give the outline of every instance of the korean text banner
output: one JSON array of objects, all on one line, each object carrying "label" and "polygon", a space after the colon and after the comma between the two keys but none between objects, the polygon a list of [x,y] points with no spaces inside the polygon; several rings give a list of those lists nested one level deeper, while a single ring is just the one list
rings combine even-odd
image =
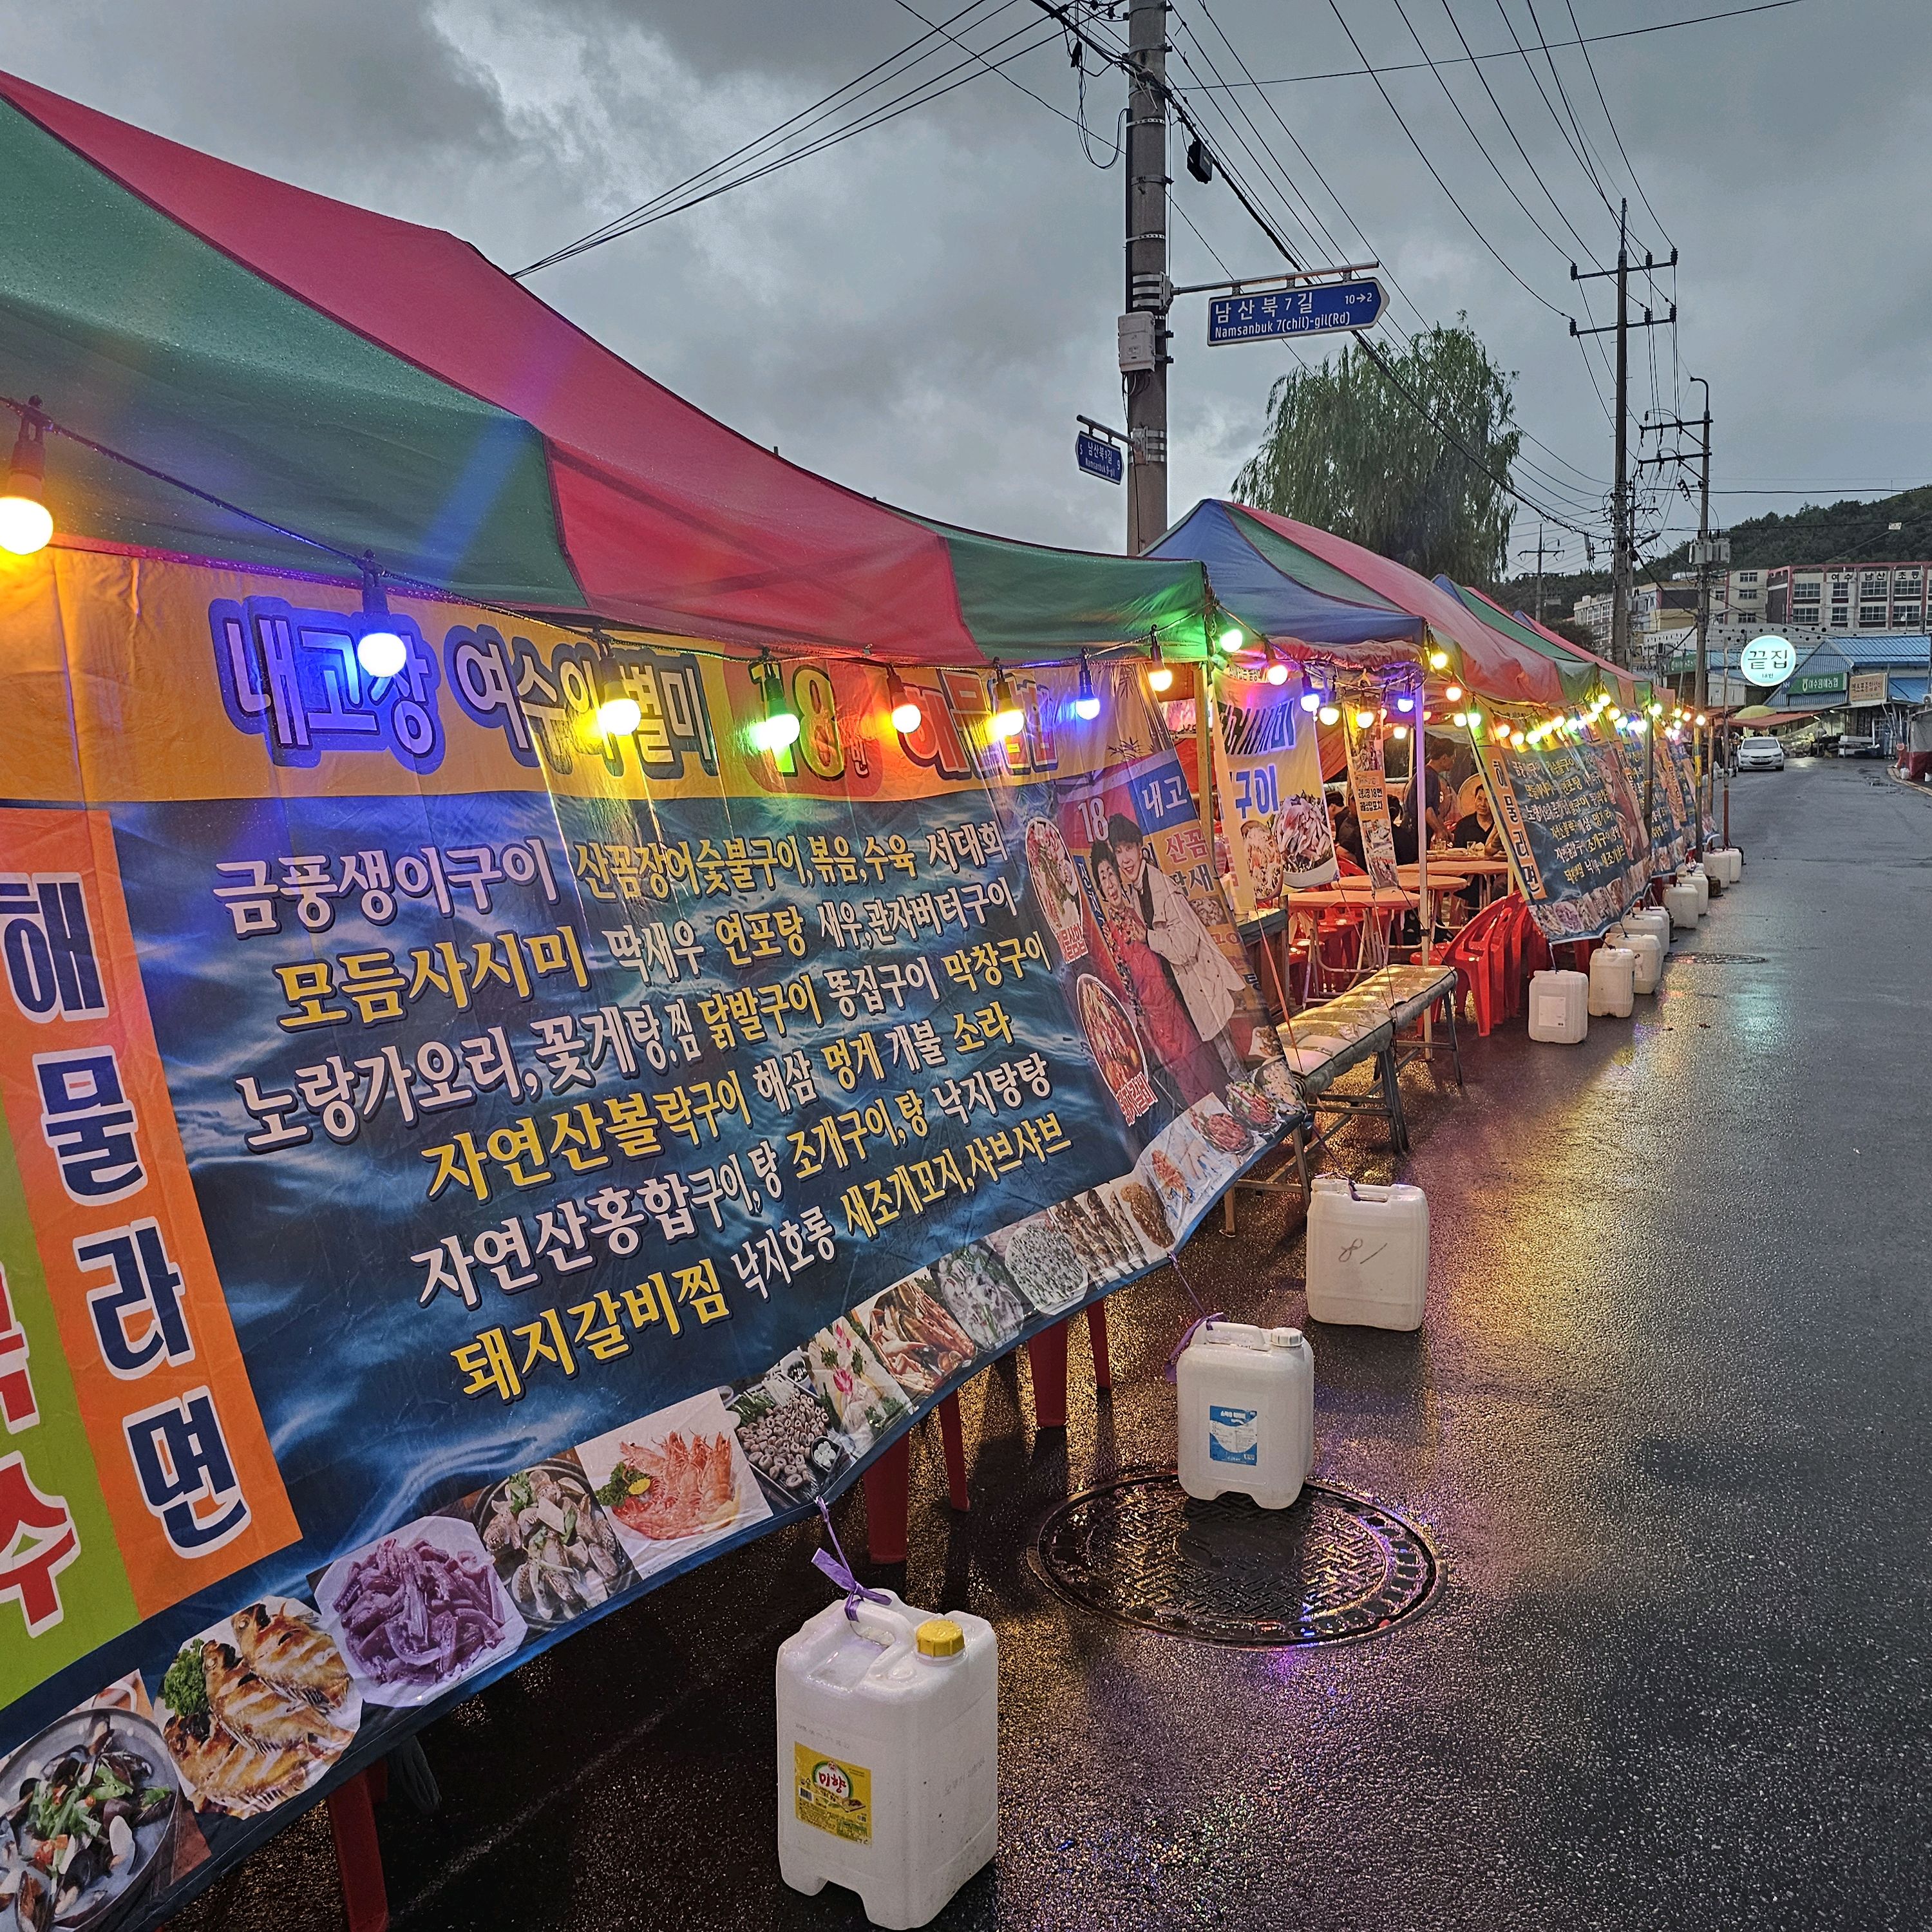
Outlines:
[{"label": "korean text banner", "polygon": [[1099,719],[1075,718],[1070,673],[1019,679],[1026,728],[991,746],[983,680],[965,670],[905,674],[922,721],[898,732],[885,675],[862,663],[784,662],[781,688],[802,721],[794,745],[754,754],[740,727],[764,710],[747,668],[672,640],[614,644],[397,599],[402,668],[372,679],[358,663],[359,600],[332,586],[74,552],[49,552],[0,581],[12,700],[0,718],[0,1748],[10,1751],[110,1683],[154,1774],[195,1808],[176,1844],[223,1862],[272,1827],[278,1810],[586,1618],[835,1492],[919,1413],[1018,1340],[1159,1262],[1299,1110],[1299,1096],[1246,968],[1186,778],[1135,676],[1109,671]]},{"label": "korean text banner", "polygon": [[1652,856],[1644,819],[1641,763],[1633,770],[1616,734],[1589,728],[1578,739],[1514,747],[1503,736],[1510,720],[1499,712],[1476,748],[1515,871],[1540,932],[1552,944],[1598,936],[1642,895],[1651,876]]},{"label": "korean text banner", "polygon": [[1279,685],[1223,672],[1216,679],[1215,773],[1238,909],[1244,918],[1280,904],[1286,892],[1327,884],[1336,877],[1336,865],[1323,790],[1316,715],[1300,701],[1311,687],[1297,669]]}]

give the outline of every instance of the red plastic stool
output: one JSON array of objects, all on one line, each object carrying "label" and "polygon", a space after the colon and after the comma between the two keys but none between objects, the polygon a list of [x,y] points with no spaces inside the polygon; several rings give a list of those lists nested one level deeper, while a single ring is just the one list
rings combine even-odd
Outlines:
[{"label": "red plastic stool", "polygon": [[939,1415],[948,1483],[950,1505],[954,1510],[964,1514],[970,1508],[962,1425],[956,1392],[944,1398],[939,1406]]},{"label": "red plastic stool", "polygon": [[910,1434],[902,1435],[866,1470],[862,1478],[866,1502],[868,1541],[871,1560],[876,1564],[896,1564],[907,1561],[908,1539]]},{"label": "red plastic stool", "polygon": [[326,1799],[349,1932],[387,1932],[390,1921],[380,1844],[374,1826],[373,1800],[386,1795],[386,1766],[380,1762],[337,1788]]}]

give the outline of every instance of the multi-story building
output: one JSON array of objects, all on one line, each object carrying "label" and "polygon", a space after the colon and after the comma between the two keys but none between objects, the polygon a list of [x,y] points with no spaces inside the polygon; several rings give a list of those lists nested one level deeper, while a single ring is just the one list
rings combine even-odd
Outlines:
[{"label": "multi-story building", "polygon": [[1926,625],[1928,585],[1932,585],[1932,563],[1920,561],[1783,567],[1762,572],[1766,584],[1764,620],[1771,627],[1791,626],[1796,631],[1816,631],[1823,634],[1866,635],[1922,630]]}]

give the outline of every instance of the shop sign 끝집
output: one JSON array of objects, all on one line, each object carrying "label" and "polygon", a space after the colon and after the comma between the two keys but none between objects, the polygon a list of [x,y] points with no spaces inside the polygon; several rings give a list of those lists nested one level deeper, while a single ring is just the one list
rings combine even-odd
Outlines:
[{"label": "shop sign \ub05d\uc9d1", "polygon": [[[194,1844],[224,1861],[260,1841],[260,1822],[614,1604],[812,1508],[979,1366],[1165,1258],[1300,1111],[1170,738],[1130,666],[1096,668],[1101,717],[1070,720],[1072,667],[1016,675],[1025,728],[990,746],[976,670],[906,668],[922,721],[896,732],[882,668],[790,660],[782,675],[804,728],[782,752],[753,753],[736,728],[757,703],[746,665],[669,639],[612,644],[460,604],[396,597],[406,665],[374,683],[356,669],[354,591],[187,564],[50,549],[14,627],[16,700],[0,718],[0,1759],[110,1684],[154,1717],[196,1810]],[[385,1603],[434,1589],[472,1612],[424,1646],[398,1646]],[[251,1746],[236,1698],[271,1698],[295,1661],[281,1756]],[[637,704],[634,731],[600,736],[599,706],[620,692]]]},{"label": "shop sign \ub05d\uc9d1", "polygon": [[1888,672],[1852,673],[1848,680],[1847,706],[1855,708],[1882,706],[1889,702]]},{"label": "shop sign \ub05d\uc9d1", "polygon": [[1763,634],[1749,641],[1739,650],[1738,672],[1749,685],[1762,688],[1775,687],[1790,675],[1797,662],[1797,651],[1787,639],[1773,634]]}]

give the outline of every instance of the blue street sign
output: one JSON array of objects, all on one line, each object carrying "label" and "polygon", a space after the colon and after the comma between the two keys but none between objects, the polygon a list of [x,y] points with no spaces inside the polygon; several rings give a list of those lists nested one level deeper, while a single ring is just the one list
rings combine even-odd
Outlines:
[{"label": "blue street sign", "polygon": [[1082,431],[1076,437],[1076,459],[1080,470],[1117,485],[1122,482],[1124,474],[1124,453],[1118,445]]},{"label": "blue street sign", "polygon": [[1384,298],[1379,282],[1370,278],[1322,285],[1211,298],[1208,304],[1208,344],[1214,346],[1266,339],[1299,337],[1337,330],[1364,328],[1372,324],[1380,314]]}]

